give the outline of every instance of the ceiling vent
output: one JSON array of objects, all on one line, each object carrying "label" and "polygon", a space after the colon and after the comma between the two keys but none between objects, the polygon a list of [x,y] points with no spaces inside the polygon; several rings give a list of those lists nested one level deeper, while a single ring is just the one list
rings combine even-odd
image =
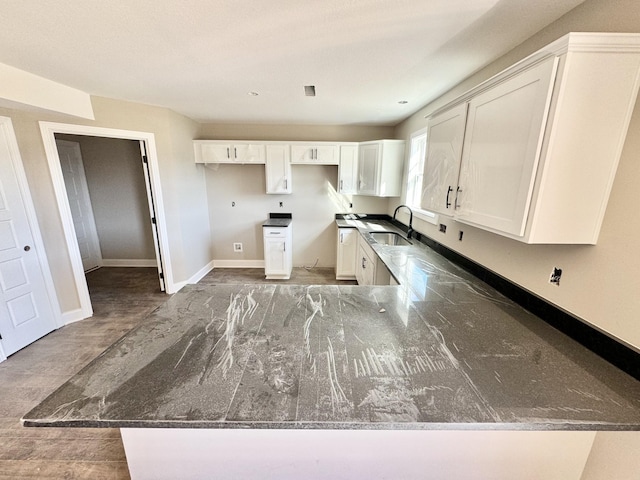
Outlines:
[{"label": "ceiling vent", "polygon": [[305,96],[312,96],[312,97],[316,96],[316,92],[315,87],[314,85],[306,85],[308,86],[304,86]]}]

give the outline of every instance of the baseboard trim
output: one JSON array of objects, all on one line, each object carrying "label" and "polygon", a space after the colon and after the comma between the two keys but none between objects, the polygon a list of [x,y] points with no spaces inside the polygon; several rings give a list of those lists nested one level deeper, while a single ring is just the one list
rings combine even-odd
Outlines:
[{"label": "baseboard trim", "polygon": [[61,313],[62,324],[67,325],[90,317],[92,315],[86,315],[82,308],[77,309]]},{"label": "baseboard trim", "polygon": [[264,260],[213,260],[213,268],[264,268],[265,264]]},{"label": "baseboard trim", "polygon": [[102,259],[102,266],[107,267],[157,267],[157,259]]},{"label": "baseboard trim", "polygon": [[214,261],[211,261],[190,278],[187,282],[189,284],[196,284],[212,270],[214,269]]},{"label": "baseboard trim", "polygon": [[[563,333],[567,335],[621,370],[640,381],[640,352],[605,333],[590,324],[494,272],[423,234],[416,232],[415,239],[428,246],[438,253],[491,286],[501,293]],[[396,225],[406,231],[407,227],[399,222],[392,222]]]}]

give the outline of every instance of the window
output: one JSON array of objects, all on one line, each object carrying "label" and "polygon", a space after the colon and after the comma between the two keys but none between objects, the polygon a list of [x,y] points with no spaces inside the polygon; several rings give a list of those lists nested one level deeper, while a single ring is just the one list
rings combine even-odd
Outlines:
[{"label": "window", "polygon": [[438,222],[435,214],[421,209],[422,188],[424,164],[426,155],[427,141],[427,133],[426,128],[411,134],[409,162],[407,177],[407,186],[405,203],[410,206],[416,216],[429,222],[434,223]]}]

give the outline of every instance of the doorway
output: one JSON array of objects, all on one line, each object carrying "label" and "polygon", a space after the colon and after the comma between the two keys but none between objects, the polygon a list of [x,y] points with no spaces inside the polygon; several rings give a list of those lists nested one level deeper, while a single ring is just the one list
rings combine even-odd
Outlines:
[{"label": "doorway", "polygon": [[100,139],[116,139],[134,141],[139,149],[139,166],[141,170],[146,191],[145,198],[148,206],[146,219],[153,239],[154,258],[161,290],[171,293],[175,291],[170,264],[165,220],[160,185],[155,139],[152,133],[131,131],[76,125],[40,122],[40,126],[59,211],[62,220],[65,237],[72,265],[75,283],[81,305],[79,311],[70,312],[63,320],[67,323],[89,317],[93,314],[81,253],[70,204],[59,152],[56,137],[68,139],[67,135],[86,137],[96,137]]}]

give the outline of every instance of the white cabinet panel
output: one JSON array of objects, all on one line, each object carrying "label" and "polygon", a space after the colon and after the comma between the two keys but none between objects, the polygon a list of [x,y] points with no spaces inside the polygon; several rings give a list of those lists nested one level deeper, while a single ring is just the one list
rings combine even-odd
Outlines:
[{"label": "white cabinet panel", "polygon": [[338,192],[342,194],[357,194],[358,190],[358,144],[352,145],[340,145],[340,159],[338,175]]},{"label": "white cabinet panel", "polygon": [[356,265],[356,278],[359,285],[375,285],[376,276],[377,256],[375,253],[362,236],[358,234],[357,262]]},{"label": "white cabinet panel", "polygon": [[[440,198],[446,186],[455,219],[523,242],[535,244],[596,244],[640,83],[640,34],[570,33],[470,91],[452,104],[469,103],[460,170],[454,193],[439,173],[425,171],[426,183],[433,182]],[[426,190],[422,207],[443,213],[447,211]],[[446,129],[442,128],[426,141],[451,138]],[[431,126],[448,114],[446,107],[429,121]]]},{"label": "white cabinet panel", "polygon": [[457,188],[458,177],[460,166],[467,113],[467,103],[465,102],[441,113],[429,119],[427,135],[427,152],[424,167],[422,199],[421,203],[422,209],[453,216],[454,208],[453,203]]},{"label": "white cabinet panel", "polygon": [[357,229],[353,228],[338,228],[338,235],[336,273],[336,279],[343,280],[352,280],[356,278],[356,269],[357,251],[359,234]]},{"label": "white cabinet panel", "polygon": [[307,163],[320,164],[339,165],[339,149],[337,144],[291,144],[291,163]]},{"label": "white cabinet panel", "polygon": [[195,140],[194,145],[195,159],[196,163],[248,163],[265,164],[265,144],[250,142],[237,142],[206,140]]},{"label": "white cabinet panel", "polygon": [[287,227],[263,227],[265,266],[265,274],[267,279],[286,279],[290,278],[292,267],[292,224]]},{"label": "white cabinet panel", "polygon": [[266,152],[266,168],[265,172],[266,184],[266,194],[289,194],[292,192],[291,171],[291,166],[289,154],[289,145],[267,145]]},{"label": "white cabinet panel", "polygon": [[358,170],[358,194],[383,197],[400,196],[402,192],[402,177],[404,166],[404,140],[380,140],[378,141],[361,143],[359,147]]},{"label": "white cabinet panel", "polygon": [[550,58],[481,94],[470,101],[460,174],[459,185],[453,200],[458,219],[474,223],[514,235],[523,235],[534,184],[537,165],[539,160],[556,69],[556,58]]}]

